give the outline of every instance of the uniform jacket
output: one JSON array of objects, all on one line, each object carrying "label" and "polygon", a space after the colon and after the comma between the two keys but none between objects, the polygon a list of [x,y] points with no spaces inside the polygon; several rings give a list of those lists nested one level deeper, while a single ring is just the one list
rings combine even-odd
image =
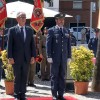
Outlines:
[{"label": "uniform jacket", "polygon": [[18,26],[19,25],[17,25],[9,29],[8,35],[9,33],[8,38],[8,58],[14,58],[15,63],[22,63],[23,59],[26,59],[27,62],[30,62],[31,57],[35,57],[36,55],[35,47],[33,35],[33,32],[31,28],[27,26],[25,26],[26,36],[26,37],[25,41],[24,41],[22,36],[20,32],[20,30]]},{"label": "uniform jacket", "polygon": [[39,54],[42,54],[45,58],[46,56],[46,36],[42,35],[39,43]]},{"label": "uniform jacket", "polygon": [[62,36],[58,27],[55,26],[53,27],[48,30],[48,34],[46,44],[47,51],[46,49],[47,55],[48,58],[52,58],[53,60],[53,62],[60,62],[58,61],[66,62],[67,60],[67,58],[71,58],[71,41],[68,30],[65,28],[63,28],[63,36]]},{"label": "uniform jacket", "polygon": [[97,47],[98,43],[98,39],[96,38],[92,38],[89,40],[88,47],[91,51],[92,49],[96,57]]},{"label": "uniform jacket", "polygon": [[36,50],[36,56],[40,55],[39,54],[39,43],[41,39],[41,37],[42,35],[39,36],[35,35],[33,36],[34,38]]}]

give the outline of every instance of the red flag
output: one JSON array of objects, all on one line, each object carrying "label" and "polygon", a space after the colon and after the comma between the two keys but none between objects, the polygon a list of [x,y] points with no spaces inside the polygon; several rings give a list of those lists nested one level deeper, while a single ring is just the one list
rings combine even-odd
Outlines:
[{"label": "red flag", "polygon": [[6,4],[5,0],[0,0],[0,28],[3,28],[5,23],[5,20],[7,17]]},{"label": "red flag", "polygon": [[41,29],[44,23],[43,20],[44,22],[44,14],[43,13],[41,0],[34,0],[34,7],[31,20],[30,24],[33,29],[37,32]]}]

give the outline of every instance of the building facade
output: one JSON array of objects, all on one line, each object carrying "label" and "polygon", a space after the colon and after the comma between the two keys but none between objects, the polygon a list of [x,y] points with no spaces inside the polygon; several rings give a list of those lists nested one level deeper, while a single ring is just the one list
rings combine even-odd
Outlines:
[{"label": "building facade", "polygon": [[44,8],[50,9],[55,11],[59,11],[59,0],[58,1],[56,0],[51,0],[50,3],[44,1]]},{"label": "building facade", "polygon": [[60,0],[59,3],[59,11],[66,14],[72,15],[74,17],[68,18],[67,17],[65,23],[66,27],[70,28],[73,27],[77,27],[77,22],[78,24],[78,26],[83,26],[96,28],[98,23],[99,6],[99,0]]}]

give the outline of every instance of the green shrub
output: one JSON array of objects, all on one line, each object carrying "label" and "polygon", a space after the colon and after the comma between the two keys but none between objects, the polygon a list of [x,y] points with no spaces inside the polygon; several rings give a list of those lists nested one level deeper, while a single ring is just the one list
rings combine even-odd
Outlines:
[{"label": "green shrub", "polygon": [[93,65],[92,59],[94,56],[93,52],[85,47],[84,46],[80,46],[78,47],[73,47],[72,50],[72,59],[69,63],[70,68],[71,72],[70,73],[72,77],[75,81],[89,81],[90,77],[91,78],[93,74],[94,63]]}]

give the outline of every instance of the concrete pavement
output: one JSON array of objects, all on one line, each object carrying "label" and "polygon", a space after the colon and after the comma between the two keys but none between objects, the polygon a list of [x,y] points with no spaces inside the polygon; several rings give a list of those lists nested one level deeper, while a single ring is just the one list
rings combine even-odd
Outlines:
[{"label": "concrete pavement", "polygon": [[[37,87],[36,88],[32,87],[27,86],[29,87],[27,87],[27,91],[26,96],[29,97],[50,97],[51,96],[50,81],[41,81],[36,75],[35,80],[35,84]],[[65,93],[66,97],[67,95],[70,96],[77,98],[79,100],[100,100],[100,93],[96,93],[92,92],[91,91],[90,87],[91,83],[89,85],[89,93],[86,95],[78,95],[73,93],[75,92],[71,92]],[[0,98],[9,98],[7,97],[12,98],[14,97],[10,95],[6,95],[5,91],[4,80],[1,81],[0,92]]]}]

